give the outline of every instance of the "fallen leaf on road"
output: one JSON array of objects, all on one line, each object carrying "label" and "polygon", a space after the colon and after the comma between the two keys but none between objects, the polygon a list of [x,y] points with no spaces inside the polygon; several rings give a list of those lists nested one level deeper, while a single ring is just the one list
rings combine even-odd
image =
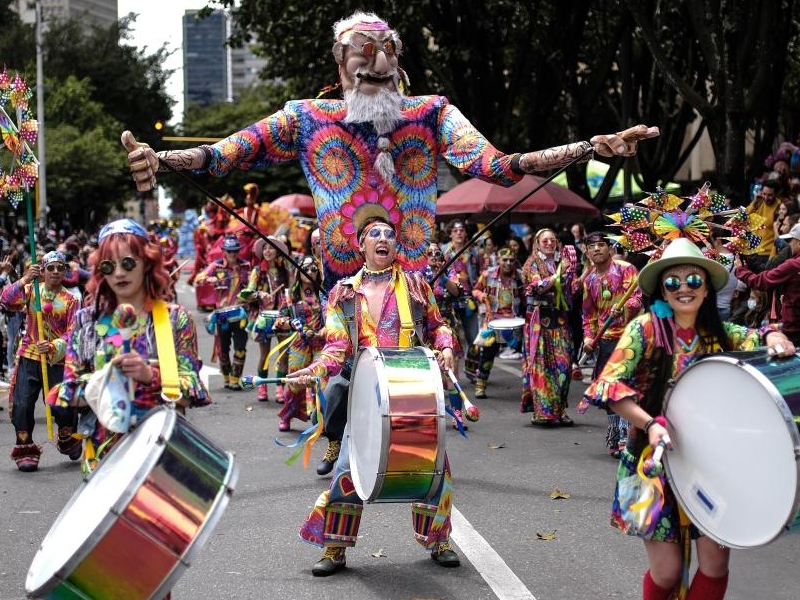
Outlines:
[{"label": "fallen leaf on road", "polygon": [[556,539],[556,530],[552,530],[554,531],[543,533],[541,533],[537,532],[536,535],[537,539],[544,541],[551,541]]},{"label": "fallen leaf on road", "polygon": [[568,499],[572,496],[569,492],[565,492],[561,491],[556,488],[551,494],[550,497],[552,499]]},{"label": "fallen leaf on road", "polygon": [[246,411],[251,412],[253,409],[253,407],[251,406],[247,406],[245,409]]},{"label": "fallen leaf on road", "polygon": [[376,552],[372,553],[372,556],[377,558],[386,557],[388,557],[387,556],[382,549],[380,549]]},{"label": "fallen leaf on road", "polygon": [[491,449],[498,449],[505,448],[505,443],[498,443],[500,444],[494,443],[488,443],[487,446]]}]

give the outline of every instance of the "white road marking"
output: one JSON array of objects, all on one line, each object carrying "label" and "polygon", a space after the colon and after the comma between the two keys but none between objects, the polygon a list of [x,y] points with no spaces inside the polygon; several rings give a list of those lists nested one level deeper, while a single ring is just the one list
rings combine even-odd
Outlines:
[{"label": "white road marking", "polygon": [[451,519],[453,526],[451,538],[500,600],[537,600],[534,596],[483,537],[477,532],[454,505],[451,511]]},{"label": "white road marking", "polygon": [[209,380],[210,376],[216,375],[220,375],[220,370],[216,368],[203,365],[199,373],[201,379],[206,387],[207,389],[209,386]]}]

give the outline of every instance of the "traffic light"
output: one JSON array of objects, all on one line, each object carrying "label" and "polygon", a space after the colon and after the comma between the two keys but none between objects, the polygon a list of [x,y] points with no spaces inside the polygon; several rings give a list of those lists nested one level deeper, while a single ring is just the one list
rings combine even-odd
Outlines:
[{"label": "traffic light", "polygon": [[157,120],[153,125],[156,137],[157,137],[158,141],[161,141],[164,133],[165,125],[162,120]]}]

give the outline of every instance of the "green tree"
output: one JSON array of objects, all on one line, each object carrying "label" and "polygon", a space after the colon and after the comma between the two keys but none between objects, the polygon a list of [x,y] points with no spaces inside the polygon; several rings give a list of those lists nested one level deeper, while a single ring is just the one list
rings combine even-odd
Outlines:
[{"label": "green tree", "polygon": [[[742,197],[746,188],[746,159],[745,144],[749,129],[753,132],[754,157],[763,157],[770,153],[777,137],[782,89],[789,59],[797,60],[798,21],[795,10],[795,0],[766,0],[745,2],[741,0],[683,0],[668,2],[657,0],[626,0],[625,4],[636,24],[637,31],[655,61],[654,74],[666,81],[682,101],[696,110],[709,134],[715,152],[717,185],[724,192]],[[791,48],[794,56],[786,51]]]}]

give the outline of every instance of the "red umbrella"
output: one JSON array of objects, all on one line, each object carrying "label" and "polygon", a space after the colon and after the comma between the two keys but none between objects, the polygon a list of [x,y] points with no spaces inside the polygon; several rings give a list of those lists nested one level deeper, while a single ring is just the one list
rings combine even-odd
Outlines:
[{"label": "red umbrella", "polygon": [[316,217],[316,210],[312,196],[298,193],[294,193],[279,197],[271,202],[271,205],[280,207],[289,211],[293,214],[298,214],[311,217]]},{"label": "red umbrella", "polygon": [[[532,175],[525,175],[519,182],[509,187],[489,183],[477,178],[470,179],[458,185],[442,195],[437,201],[437,216],[458,217],[469,217],[472,221],[483,222],[490,220],[541,184],[546,179]],[[585,221],[599,216],[600,212],[597,208],[573,192],[552,182],[546,184],[520,204],[507,216],[513,222],[531,222]]]}]

